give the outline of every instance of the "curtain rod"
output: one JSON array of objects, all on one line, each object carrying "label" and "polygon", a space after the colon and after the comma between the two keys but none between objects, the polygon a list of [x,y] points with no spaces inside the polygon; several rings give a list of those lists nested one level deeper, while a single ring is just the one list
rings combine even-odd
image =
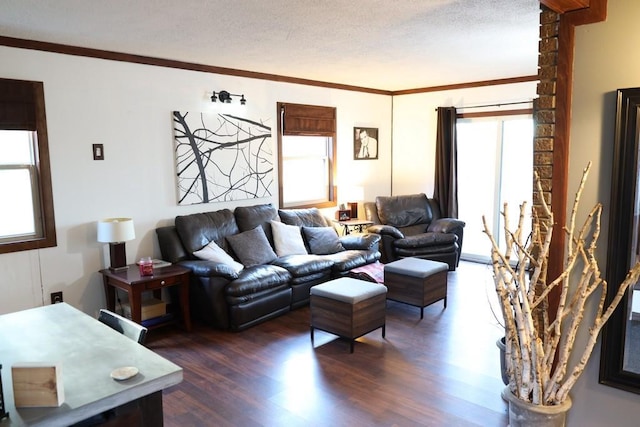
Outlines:
[{"label": "curtain rod", "polygon": [[[455,107],[453,108],[460,109],[483,108],[490,107],[498,107],[510,105],[525,104],[531,103],[534,101],[532,100],[526,100],[528,101],[523,101],[504,103],[489,104],[461,107]],[[434,110],[437,111],[438,107]]]}]

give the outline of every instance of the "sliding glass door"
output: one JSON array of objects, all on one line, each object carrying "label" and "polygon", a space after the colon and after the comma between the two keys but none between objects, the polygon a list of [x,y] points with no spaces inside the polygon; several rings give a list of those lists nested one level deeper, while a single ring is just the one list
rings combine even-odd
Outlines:
[{"label": "sliding glass door", "polygon": [[519,216],[520,205],[526,200],[527,205],[525,222],[526,228],[524,236],[528,236],[530,230],[533,183],[533,121],[530,115],[489,117],[467,119],[458,119],[457,126],[458,148],[458,187],[459,218],[466,222],[462,252],[463,259],[488,263],[490,259],[490,241],[483,231],[482,217],[485,217],[489,228],[502,246],[504,245],[503,224],[504,219],[500,213],[504,210],[504,202],[508,203],[509,229],[515,229]]}]

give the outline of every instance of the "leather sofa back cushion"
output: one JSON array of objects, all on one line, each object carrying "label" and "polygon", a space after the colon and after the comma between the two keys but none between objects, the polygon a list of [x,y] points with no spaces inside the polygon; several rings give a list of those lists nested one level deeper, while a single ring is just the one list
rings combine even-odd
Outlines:
[{"label": "leather sofa back cushion", "polygon": [[175,217],[175,223],[176,229],[185,248],[188,253],[192,254],[207,245],[210,241],[214,241],[219,246],[224,249],[228,248],[225,238],[229,235],[237,234],[239,230],[233,213],[228,209],[224,209],[216,211],[179,216]]},{"label": "leather sofa back cushion", "polygon": [[239,230],[242,232],[254,229],[257,226],[261,226],[265,233],[269,242],[273,245],[273,238],[270,221],[275,220],[279,220],[277,208],[270,204],[260,204],[262,205],[244,206],[236,207],[234,213]]},{"label": "leather sofa back cushion", "polygon": [[191,258],[191,255],[186,252],[177,232],[175,226],[165,226],[156,228],[156,232],[162,256],[162,259],[172,263],[176,263],[180,261],[186,260]]},{"label": "leather sofa back cushion", "polygon": [[382,224],[390,225],[396,227],[405,227],[416,224],[428,224],[432,221],[433,215],[425,194],[420,192],[420,194],[395,196],[388,197],[379,195],[376,199],[376,205],[378,216]]},{"label": "leather sofa back cushion", "polygon": [[277,258],[276,254],[273,250],[269,243],[262,227],[258,226],[256,228],[235,235],[231,235],[226,238],[238,259],[246,267],[250,267],[255,265],[268,264]]},{"label": "leather sofa back cushion", "polygon": [[304,226],[309,227],[324,227],[329,225],[318,208],[305,208],[301,209],[280,209],[278,212],[283,223],[290,225],[295,225],[300,227]]}]

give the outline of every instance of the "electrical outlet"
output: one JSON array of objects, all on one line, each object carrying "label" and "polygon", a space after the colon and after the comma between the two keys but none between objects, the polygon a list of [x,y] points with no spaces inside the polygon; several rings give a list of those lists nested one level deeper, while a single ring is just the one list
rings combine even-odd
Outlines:
[{"label": "electrical outlet", "polygon": [[61,291],[57,292],[52,292],[51,295],[51,304],[54,304],[63,302],[63,292]]}]

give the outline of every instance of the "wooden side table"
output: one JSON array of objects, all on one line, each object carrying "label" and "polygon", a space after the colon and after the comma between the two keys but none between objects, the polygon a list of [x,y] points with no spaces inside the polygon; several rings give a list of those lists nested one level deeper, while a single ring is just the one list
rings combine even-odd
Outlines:
[{"label": "wooden side table", "polygon": [[110,311],[115,311],[116,293],[116,288],[127,292],[131,309],[131,317],[134,322],[141,324],[141,314],[142,292],[152,290],[155,298],[160,298],[162,288],[174,286],[180,286],[179,297],[180,309],[184,326],[187,331],[191,331],[191,325],[189,305],[189,278],[190,270],[177,265],[171,265],[166,267],[154,268],[153,276],[140,276],[138,265],[129,265],[126,270],[114,272],[109,269],[99,270],[103,277],[107,306]]}]

